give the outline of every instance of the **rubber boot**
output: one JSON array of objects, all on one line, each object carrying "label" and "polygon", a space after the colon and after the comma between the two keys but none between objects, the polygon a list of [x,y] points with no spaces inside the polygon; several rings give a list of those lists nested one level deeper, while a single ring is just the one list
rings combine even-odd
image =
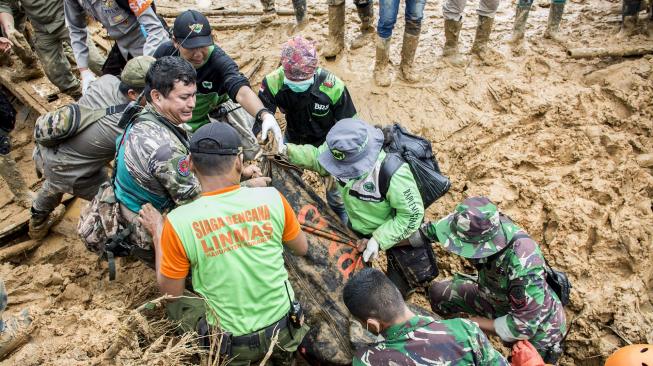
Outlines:
[{"label": "rubber boot", "polygon": [[630,37],[636,34],[637,32],[638,18],[638,14],[631,16],[624,16],[622,22],[622,26],[617,36],[617,37],[621,38],[625,38]]},{"label": "rubber boot", "polygon": [[32,320],[26,308],[17,316],[7,317],[7,320],[3,321],[0,331],[0,360],[2,360],[19,347],[26,343],[29,339],[29,330]]},{"label": "rubber boot", "polygon": [[322,51],[322,55],[328,58],[337,56],[344,47],[345,15],[345,4],[343,0],[343,3],[336,5],[330,5],[328,13],[329,20],[328,21],[328,29],[329,33],[328,38],[328,42]]},{"label": "rubber boot", "polygon": [[31,197],[29,193],[28,186],[17,168],[14,160],[8,155],[0,155],[0,175],[4,180],[14,196],[15,202],[28,209],[31,205]]},{"label": "rubber boot", "polygon": [[516,13],[513,28],[512,36],[508,42],[515,47],[522,45],[524,40],[525,30],[526,23],[529,15],[530,10],[530,6],[524,7],[518,6],[516,9]]},{"label": "rubber boot", "polygon": [[486,51],[488,42],[492,31],[493,21],[494,19],[490,17],[479,15],[478,20],[475,37],[471,50],[471,52],[475,54],[480,55]]},{"label": "rubber boot", "polygon": [[275,7],[275,3],[274,0],[261,0],[261,3],[263,7],[263,13],[260,18],[259,20],[260,22],[265,24],[270,23],[275,20],[277,16]]},{"label": "rubber boot", "polygon": [[292,30],[292,34],[298,32],[304,29],[307,24],[306,13],[307,4],[306,6],[306,0],[293,0],[292,2],[294,10],[295,15],[296,23]]},{"label": "rubber boot", "polygon": [[561,42],[565,40],[561,35],[559,30],[559,26],[564,12],[565,3],[563,2],[561,3],[553,2],[550,7],[549,12],[547,28],[544,34],[545,38],[551,39],[557,42]]},{"label": "rubber boot", "polygon": [[352,42],[350,46],[352,50],[360,48],[373,41],[373,37],[375,29],[373,25],[374,17],[374,10],[371,1],[369,4],[361,7],[357,7],[358,15],[361,21],[360,32]]},{"label": "rubber boot", "polygon": [[29,223],[29,229],[28,234],[31,239],[36,240],[43,239],[48,233],[51,227],[60,221],[64,217],[66,207],[61,203],[53,212],[49,213],[37,210],[32,206],[31,212],[32,214]]},{"label": "rubber boot", "polygon": [[390,86],[391,82],[390,70],[389,65],[389,58],[390,44],[391,38],[382,38],[377,35],[376,40],[376,55],[374,71],[374,77],[376,84],[382,87]]},{"label": "rubber boot", "polygon": [[442,54],[446,62],[454,66],[460,67],[464,65],[464,60],[460,54],[458,50],[458,41],[460,32],[462,25],[462,21],[458,21],[447,19],[445,22],[445,42]]},{"label": "rubber boot", "polygon": [[420,79],[414,69],[413,64],[415,55],[419,42],[419,35],[410,34],[404,31],[403,41],[401,55],[400,72],[401,78],[405,81],[411,83],[417,83]]},{"label": "rubber boot", "polygon": [[68,95],[74,99],[74,100],[78,100],[82,95],[82,91],[81,84],[77,82],[77,85],[66,90],[62,90],[62,92]]}]

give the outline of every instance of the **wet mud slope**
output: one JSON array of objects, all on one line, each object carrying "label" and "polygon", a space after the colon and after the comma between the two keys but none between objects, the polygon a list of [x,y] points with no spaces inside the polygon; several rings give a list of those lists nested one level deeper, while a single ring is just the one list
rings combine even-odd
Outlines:
[{"label": "wet mud slope", "polygon": [[[451,68],[440,60],[443,32],[440,0],[428,2],[416,65],[423,74],[421,83],[410,85],[397,78],[404,15],[397,21],[391,57],[394,77],[392,88],[377,88],[371,79],[375,51],[371,44],[357,50],[348,50],[333,60],[320,60],[322,66],[334,72],[346,82],[362,119],[380,124],[398,121],[431,140],[442,168],[452,179],[452,190],[428,210],[427,219],[434,220],[450,212],[458,202],[470,195],[487,195],[537,240],[552,265],[568,273],[574,286],[567,316],[571,328],[562,365],[602,365],[606,356],[627,342],[653,344],[653,270],[651,266],[653,239],[653,57],[569,59],[566,48],[615,46],[627,44],[649,46],[653,41],[642,35],[625,40],[614,38],[619,28],[618,1],[569,1],[561,26],[568,42],[562,45],[543,38],[548,10],[545,3],[535,2],[526,32],[526,48],[514,54],[506,43],[511,30],[515,4],[508,1],[501,3],[491,44],[501,56],[487,62],[468,56],[476,25],[475,2],[469,2],[461,35],[461,48],[470,62],[463,68]],[[66,217],[37,249],[0,263],[0,274],[9,290],[9,315],[28,307],[35,318],[31,341],[6,359],[2,364],[43,365],[90,365],[110,346],[131,309],[158,296],[153,271],[136,262],[121,262],[117,280],[109,283],[105,264],[83,248],[74,231],[83,200],[71,202]],[[210,21],[218,28],[213,37],[247,72],[255,89],[263,76],[278,66],[280,47],[293,30],[293,16],[280,16],[269,26],[259,26],[257,15],[213,16]],[[171,364],[171,344],[144,322],[125,338],[127,346],[116,358],[116,364]],[[30,117],[26,117],[11,137],[18,148],[12,154],[33,191],[40,185],[33,171]],[[309,1],[309,24],[301,33],[323,45],[326,35],[326,4]],[[436,248],[444,277],[456,271],[470,272],[472,267]],[[0,220],[19,214],[20,210],[13,202],[4,182],[0,180]],[[260,7],[256,1],[214,2],[213,9],[259,11]],[[347,44],[357,32],[358,22],[353,4],[347,3]],[[158,1],[162,13],[173,14],[188,5],[170,1]],[[277,8],[291,9],[290,1],[278,1]]]}]

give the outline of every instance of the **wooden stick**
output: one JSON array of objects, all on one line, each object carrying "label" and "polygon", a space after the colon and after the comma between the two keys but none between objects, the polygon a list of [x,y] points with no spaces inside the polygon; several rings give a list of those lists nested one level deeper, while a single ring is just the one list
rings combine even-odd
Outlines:
[{"label": "wooden stick", "polygon": [[18,244],[13,245],[9,247],[0,249],[0,261],[3,261],[7,259],[26,252],[31,250],[37,247],[41,244],[41,240],[27,240],[29,241],[22,242]]},{"label": "wooden stick", "polygon": [[610,57],[638,56],[653,53],[653,45],[647,45],[645,46],[628,46],[604,48],[581,48],[569,49],[567,52],[568,56],[575,58],[587,58]]}]

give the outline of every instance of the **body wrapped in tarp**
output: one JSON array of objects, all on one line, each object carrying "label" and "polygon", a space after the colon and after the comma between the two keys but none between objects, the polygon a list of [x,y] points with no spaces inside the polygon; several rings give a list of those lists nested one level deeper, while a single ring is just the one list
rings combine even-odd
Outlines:
[{"label": "body wrapped in tarp", "polygon": [[286,198],[297,214],[303,231],[306,233],[309,245],[307,254],[303,257],[295,256],[286,251],[284,257],[290,280],[297,296],[305,311],[307,323],[312,327],[304,341],[303,348],[309,358],[324,364],[351,364],[353,354],[350,330],[351,317],[342,300],[342,290],[348,278],[357,270],[363,268],[362,255],[355,249],[356,237],[346,226],[342,225],[337,216],[319,196],[302,179],[301,172],[282,163],[268,160],[265,169],[272,179],[271,185],[278,189]]}]

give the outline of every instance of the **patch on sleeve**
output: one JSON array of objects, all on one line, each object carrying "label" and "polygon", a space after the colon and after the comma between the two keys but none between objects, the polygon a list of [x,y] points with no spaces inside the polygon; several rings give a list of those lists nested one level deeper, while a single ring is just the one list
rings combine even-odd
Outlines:
[{"label": "patch on sleeve", "polygon": [[522,283],[518,285],[512,286],[510,288],[509,295],[511,306],[515,309],[520,309],[526,306],[527,300],[526,292],[525,287]]},{"label": "patch on sleeve", "polygon": [[190,169],[188,156],[179,159],[177,163],[177,173],[182,176],[186,177],[190,175]]},{"label": "patch on sleeve", "polygon": [[129,0],[129,6],[132,12],[138,17],[150,7],[153,1],[154,0]]}]

